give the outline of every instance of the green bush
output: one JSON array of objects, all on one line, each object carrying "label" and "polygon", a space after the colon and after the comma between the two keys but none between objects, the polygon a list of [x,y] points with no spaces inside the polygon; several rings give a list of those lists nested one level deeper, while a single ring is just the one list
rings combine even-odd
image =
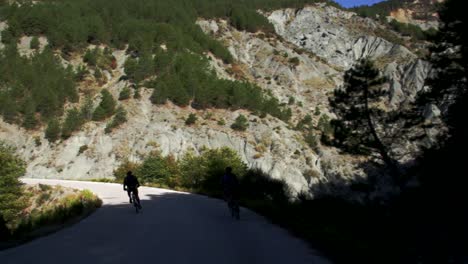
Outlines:
[{"label": "green bush", "polygon": [[244,131],[248,128],[249,124],[247,119],[244,115],[240,114],[235,120],[235,121],[231,126],[232,129],[240,131]]},{"label": "green bush", "polygon": [[197,119],[198,119],[196,115],[192,113],[191,112],[187,118],[186,117],[185,124],[187,125],[191,125],[196,123]]},{"label": "green bush", "polygon": [[304,118],[297,123],[296,128],[298,130],[304,130],[304,129],[308,130],[312,128],[312,118],[308,113]]},{"label": "green bush", "polygon": [[26,163],[15,154],[15,149],[9,146],[1,140],[0,143],[0,234],[3,239],[10,235],[6,224],[15,219],[20,214],[22,209],[25,207],[25,203],[21,200],[22,194],[21,183],[18,178],[26,172]]},{"label": "green bush", "polygon": [[179,169],[175,160],[173,156],[164,157],[158,152],[152,152],[148,157],[144,159],[143,163],[137,168],[135,173],[143,183],[153,183],[165,185],[170,185],[172,179],[177,177],[179,174]]},{"label": "green bush", "polygon": [[101,92],[102,98],[100,103],[93,113],[93,120],[96,121],[100,121],[113,115],[115,111],[116,103],[115,99],[113,97],[108,90],[104,89]]},{"label": "green bush", "polygon": [[96,80],[96,81],[100,81],[103,77],[102,71],[98,68],[96,68],[94,72],[94,76]]},{"label": "green bush", "polygon": [[129,87],[125,87],[120,93],[119,95],[119,99],[117,100],[125,100],[129,99],[131,95],[131,91]]},{"label": "green bush", "polygon": [[318,146],[318,142],[317,137],[312,131],[309,131],[304,137],[305,142],[313,149],[315,150]]},{"label": "green bush", "polygon": [[77,108],[73,108],[67,111],[67,115],[64,122],[62,126],[62,138],[66,139],[70,137],[74,131],[78,131],[80,129],[84,122],[83,116]]},{"label": "green bush", "polygon": [[80,147],[78,153],[81,154],[85,152],[89,148],[88,145],[83,145],[81,146]]},{"label": "green bush", "polygon": [[58,120],[54,118],[55,119],[50,120],[45,131],[45,137],[48,141],[53,143],[59,139],[61,131],[61,127],[59,122]]},{"label": "green bush", "polygon": [[221,126],[225,126],[226,124],[225,120],[222,118],[220,118],[217,122],[218,125]]},{"label": "green bush", "polygon": [[225,148],[204,150],[199,157],[197,156],[190,152],[189,152],[182,157],[180,161],[181,181],[184,187],[212,194],[220,195],[220,180],[224,172],[225,168],[229,166],[233,168],[233,172],[241,179],[245,174],[247,170],[247,166],[245,164],[234,150],[224,147]]},{"label": "green bush", "polygon": [[85,77],[89,72],[85,65],[79,65],[76,69],[74,73],[74,80],[77,81],[83,81]]},{"label": "green bush", "polygon": [[38,50],[40,46],[40,44],[39,40],[35,35],[31,40],[30,44],[30,48],[36,50]]},{"label": "green bush", "polygon": [[96,66],[99,54],[99,50],[100,49],[96,48],[92,50],[91,49],[87,49],[86,52],[83,57],[83,62],[87,63],[90,66]]},{"label": "green bush", "polygon": [[113,171],[113,174],[115,178],[115,181],[119,183],[123,183],[124,178],[125,178],[128,171],[131,171],[135,173],[137,172],[140,165],[140,164],[133,162],[132,162],[127,159],[125,159],[118,167],[118,168]]},{"label": "green bush", "polygon": [[294,66],[296,67],[300,65],[300,61],[298,57],[293,57],[289,59],[288,62]]},{"label": "green bush", "polygon": [[119,106],[116,111],[116,113],[114,117],[110,123],[108,123],[105,129],[105,133],[109,133],[115,128],[126,122],[127,122],[127,113],[123,106]]}]

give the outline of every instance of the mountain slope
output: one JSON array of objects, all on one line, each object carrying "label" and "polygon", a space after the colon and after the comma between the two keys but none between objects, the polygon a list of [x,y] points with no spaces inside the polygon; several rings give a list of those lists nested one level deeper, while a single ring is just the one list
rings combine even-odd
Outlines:
[{"label": "mountain slope", "polygon": [[[347,194],[349,190],[322,189],[323,184],[339,180],[346,183],[366,181],[364,170],[360,165],[373,158],[340,153],[338,149],[320,144],[320,137],[331,134],[330,121],[334,116],[327,103],[335,88],[342,85],[344,72],[362,58],[372,59],[389,81],[386,87],[385,107],[390,110],[401,109],[412,102],[418,92],[424,89],[424,81],[431,67],[409,49],[383,37],[391,33],[377,22],[325,4],[315,4],[302,8],[260,12],[273,26],[276,34],[266,31],[251,32],[234,27],[230,18],[198,19],[196,23],[206,35],[194,40],[217,39],[230,54],[208,50],[197,51],[211,70],[192,69],[201,64],[171,64],[173,54],[194,58],[189,52],[172,49],[178,44],[171,38],[161,38],[152,44],[156,54],[138,51],[145,47],[144,42],[133,42],[122,47],[114,47],[103,44],[86,46],[88,52],[55,50],[56,55],[64,66],[88,71],[78,83],[79,101],[65,104],[66,109],[83,106],[86,96],[91,96],[95,108],[101,101],[100,90],[107,89],[116,100],[127,87],[136,87],[130,91],[141,96],[118,101],[126,109],[128,121],[106,134],[107,120],[86,122],[80,130],[57,142],[49,142],[44,136],[44,123],[33,130],[26,130],[10,123],[1,122],[0,137],[17,146],[20,153],[28,162],[27,177],[84,179],[112,177],[115,169],[126,160],[138,162],[154,150],[178,158],[188,151],[198,153],[205,148],[229,147],[236,150],[249,167],[258,168],[275,178],[284,180],[289,186],[293,195],[309,191],[314,196],[326,191],[338,195]],[[249,107],[212,107],[225,98],[217,94],[222,88],[206,81],[216,75],[216,84],[233,84],[231,93],[250,87],[246,81],[258,87],[264,95],[272,99],[270,116],[254,104]],[[412,161],[423,143],[402,138],[392,142],[392,149],[402,162]],[[35,54],[31,48],[32,36],[22,36],[17,46],[20,54]],[[235,131],[229,127],[240,114],[247,116],[249,125],[246,131]],[[202,107],[199,93],[206,85],[212,89],[205,94],[213,97]],[[96,65],[92,65],[86,55],[92,49],[100,54]],[[185,97],[177,97],[170,93],[183,86],[189,94]],[[189,126],[184,122],[189,114],[198,115],[198,122]],[[289,113],[290,119],[279,118],[277,109],[282,109],[280,113]],[[41,48],[50,39],[40,36]],[[155,65],[155,72],[145,72],[149,65]],[[113,64],[101,68],[102,60]],[[175,76],[163,76],[168,72],[177,71]],[[166,98],[158,98],[163,92],[170,95]],[[433,116],[437,116],[437,109],[430,108]],[[183,78],[186,82],[181,84],[175,80]],[[241,102],[250,96],[240,96]],[[190,47],[182,45],[182,50]],[[188,103],[180,103],[180,98]]]}]

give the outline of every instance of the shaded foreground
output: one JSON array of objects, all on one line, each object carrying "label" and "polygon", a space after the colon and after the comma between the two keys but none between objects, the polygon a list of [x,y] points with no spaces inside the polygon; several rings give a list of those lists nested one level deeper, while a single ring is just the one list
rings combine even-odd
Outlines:
[{"label": "shaded foreground", "polygon": [[256,263],[330,263],[310,249],[307,244],[291,236],[284,230],[269,223],[262,217],[246,209],[241,210],[241,222],[231,218],[223,201],[196,195],[144,187],[140,188],[143,210],[141,214],[136,215],[121,185],[114,184],[50,180],[29,180],[22,180],[28,183],[58,184],[69,187],[81,189],[85,188],[93,191],[104,201],[103,207],[80,223],[51,235],[16,248],[0,252],[0,260],[2,264],[11,263],[30,263],[37,259],[49,263],[122,263],[134,261],[141,263],[157,261],[163,263]]}]

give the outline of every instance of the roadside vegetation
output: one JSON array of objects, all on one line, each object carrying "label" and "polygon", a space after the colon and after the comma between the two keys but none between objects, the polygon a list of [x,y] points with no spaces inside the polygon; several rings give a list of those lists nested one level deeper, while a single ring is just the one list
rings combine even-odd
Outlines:
[{"label": "roadside vegetation", "polygon": [[25,173],[25,163],[14,154],[14,149],[0,142],[0,249],[11,247],[57,230],[65,225],[73,222],[85,217],[101,206],[101,200],[88,190],[79,191],[61,187],[53,187],[46,185],[25,186],[17,179]]}]

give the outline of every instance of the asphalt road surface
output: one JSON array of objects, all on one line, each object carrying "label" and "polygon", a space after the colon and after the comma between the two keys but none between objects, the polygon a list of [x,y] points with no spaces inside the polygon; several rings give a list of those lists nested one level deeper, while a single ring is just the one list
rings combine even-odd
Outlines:
[{"label": "asphalt road surface", "polygon": [[270,223],[264,218],[245,208],[241,208],[241,221],[231,218],[226,205],[223,201],[202,196],[154,188],[140,187],[139,191],[143,209],[140,215],[136,213],[121,185],[117,184],[73,181],[22,179],[27,184],[37,183],[57,185],[79,189],[89,189],[98,195],[103,201],[103,206],[94,213],[78,223],[45,237],[39,238],[15,248],[0,251],[0,264],[45,263],[49,264],[100,263],[114,264],[119,263],[201,263],[205,264],[240,263],[260,263],[321,264],[330,262],[313,250],[304,242],[294,237],[284,230]]}]

